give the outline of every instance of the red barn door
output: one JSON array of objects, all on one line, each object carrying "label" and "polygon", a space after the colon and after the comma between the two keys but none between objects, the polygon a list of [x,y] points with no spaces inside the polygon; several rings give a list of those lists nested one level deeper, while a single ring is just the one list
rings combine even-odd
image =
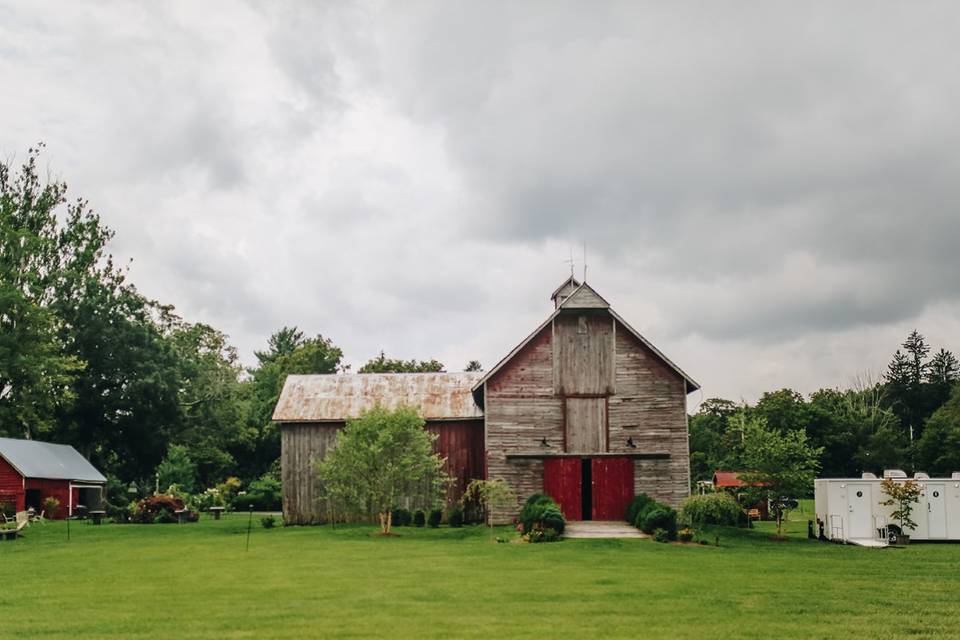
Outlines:
[{"label": "red barn door", "polygon": [[634,467],[633,460],[628,458],[593,458],[592,463],[592,498],[593,512],[592,516],[594,520],[620,520],[624,519],[627,506],[634,495]]},{"label": "red barn door", "polygon": [[545,458],[544,463],[544,476],[543,486],[544,492],[552,497],[559,505],[566,519],[571,520],[582,520],[581,497],[581,483],[582,463],[580,458]]}]

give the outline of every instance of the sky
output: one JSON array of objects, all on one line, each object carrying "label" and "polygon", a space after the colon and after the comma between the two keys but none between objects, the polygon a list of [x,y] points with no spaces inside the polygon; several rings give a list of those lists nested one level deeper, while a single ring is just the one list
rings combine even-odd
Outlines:
[{"label": "sky", "polygon": [[960,8],[956,3],[634,2],[20,2],[0,0],[0,159],[16,163],[38,141],[45,142],[45,167],[91,204],[116,234],[110,248],[144,294],[174,306],[187,321],[208,323],[226,332],[247,364],[275,329],[291,325],[332,339],[355,367],[384,350],[390,357],[438,359],[455,371],[474,358],[491,367],[551,313],[550,293],[575,269],[629,322],[703,386],[690,403],[713,396],[753,402],[763,391],[787,387],[806,393],[882,374],[893,352],[915,327],[935,346],[960,351],[960,73],[956,64]]}]

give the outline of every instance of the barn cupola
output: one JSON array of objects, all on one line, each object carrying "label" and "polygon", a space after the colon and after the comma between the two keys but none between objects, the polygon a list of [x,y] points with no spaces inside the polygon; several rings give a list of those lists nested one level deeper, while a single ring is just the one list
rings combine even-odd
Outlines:
[{"label": "barn cupola", "polygon": [[555,309],[560,307],[560,305],[581,285],[572,275],[566,280],[552,293],[551,298],[555,305]]}]

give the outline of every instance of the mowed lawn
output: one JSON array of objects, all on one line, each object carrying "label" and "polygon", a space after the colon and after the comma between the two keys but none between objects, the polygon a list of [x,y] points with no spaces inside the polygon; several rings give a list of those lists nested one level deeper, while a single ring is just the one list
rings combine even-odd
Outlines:
[{"label": "mowed lawn", "polygon": [[[0,544],[0,635],[5,638],[303,638],[307,637],[472,638],[957,638],[960,629],[960,544],[916,544],[906,549],[872,550],[805,541],[806,522],[792,524],[789,542],[771,542],[769,525],[743,532],[720,530],[720,547],[668,545],[645,540],[569,540],[554,544],[495,544],[489,528],[432,529],[401,528],[393,539],[372,535],[372,526],[261,528],[255,518],[249,551],[245,551],[246,514],[189,525],[72,525],[69,543],[63,521],[29,527],[26,538]],[[504,527],[499,535],[515,535]]]}]

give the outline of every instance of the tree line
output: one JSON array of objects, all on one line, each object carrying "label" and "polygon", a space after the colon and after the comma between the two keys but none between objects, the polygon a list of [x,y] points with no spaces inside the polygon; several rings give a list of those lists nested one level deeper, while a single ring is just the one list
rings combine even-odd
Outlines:
[{"label": "tree line", "polygon": [[[225,333],[206,324],[187,322],[172,306],[145,297],[128,278],[128,270],[117,264],[107,250],[113,235],[85,199],[68,199],[66,182],[41,176],[38,165],[42,147],[30,149],[21,167],[0,163],[0,436],[51,441],[73,445],[114,481],[153,487],[159,469],[190,469],[190,479],[176,473],[177,481],[207,488],[233,475],[247,482],[277,471],[280,448],[279,432],[270,419],[287,374],[334,373],[348,370],[342,350],[324,335],[309,336],[297,328],[284,327],[273,334],[250,367],[244,367]],[[382,353],[359,369],[363,372],[442,371],[445,365],[437,361],[396,360]]]},{"label": "tree line", "polygon": [[864,471],[876,473],[892,468],[942,475],[960,470],[960,367],[954,353],[942,348],[934,353],[922,334],[914,330],[894,353],[882,380],[860,379],[848,389],[821,389],[806,397],[790,388],[767,392],[753,405],[717,398],[707,399],[690,419],[691,476],[694,481],[711,479],[715,470],[743,470],[749,467],[745,445],[745,435],[756,422],[783,434],[803,432],[812,447],[822,448],[819,463],[822,477],[858,477]]}]

